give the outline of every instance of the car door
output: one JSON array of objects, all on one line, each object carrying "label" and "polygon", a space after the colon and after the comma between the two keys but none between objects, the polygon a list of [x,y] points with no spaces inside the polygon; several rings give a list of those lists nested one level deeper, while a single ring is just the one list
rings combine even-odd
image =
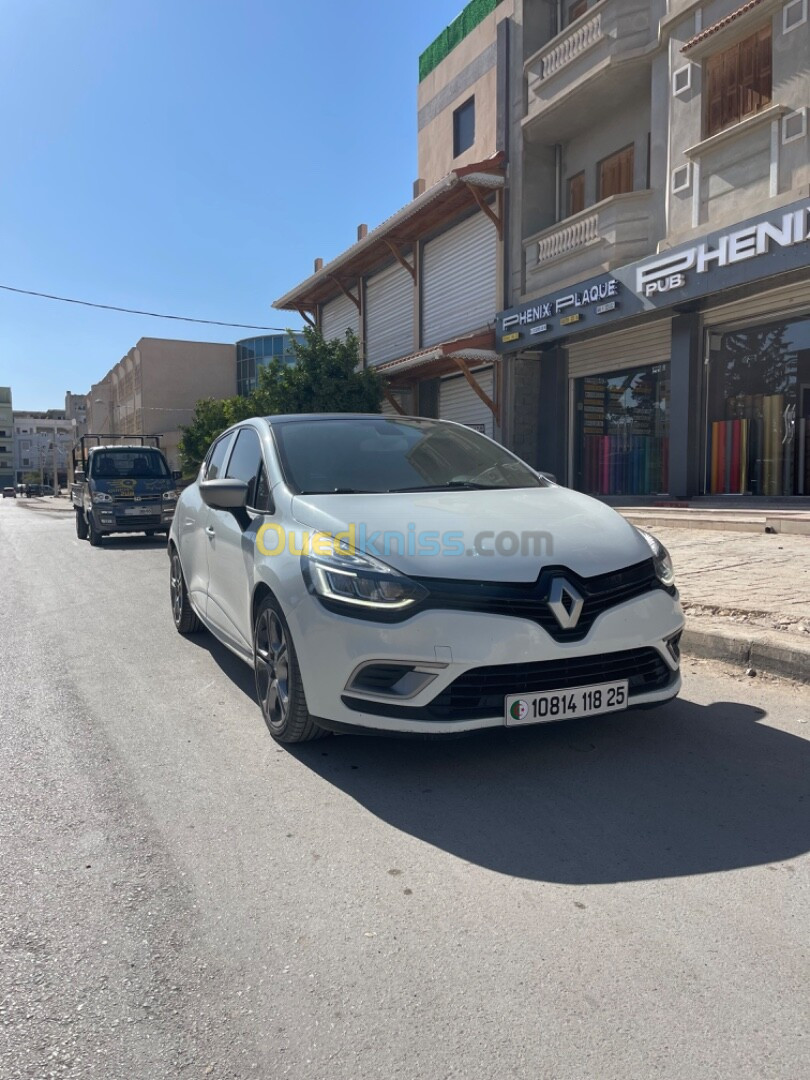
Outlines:
[{"label": "car door", "polygon": [[[189,596],[194,608],[207,618],[208,569],[208,537],[206,531],[210,524],[209,520],[211,512],[200,496],[198,484],[193,484],[184,492],[177,522],[177,532],[180,556]],[[222,475],[229,450],[234,440],[234,432],[228,432],[213,443],[206,456],[200,475],[200,479],[215,479]]]},{"label": "car door", "polygon": [[269,489],[260,438],[254,426],[238,428],[236,440],[225,471],[225,477],[244,481],[248,485],[247,512],[244,517],[229,511],[210,509],[207,532],[209,576],[207,618],[230,643],[242,652],[252,652],[251,600],[254,578],[255,545],[256,531],[269,505]]}]

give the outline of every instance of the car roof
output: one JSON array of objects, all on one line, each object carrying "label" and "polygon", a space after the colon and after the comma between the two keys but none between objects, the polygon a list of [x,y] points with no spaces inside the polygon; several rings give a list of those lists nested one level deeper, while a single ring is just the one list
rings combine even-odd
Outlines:
[{"label": "car roof", "polygon": [[307,414],[284,414],[270,415],[263,418],[271,425],[293,422],[306,421],[315,421],[344,419],[363,420],[370,421],[383,419],[388,420],[413,420],[424,421],[428,420],[435,422],[432,418],[398,415],[394,416],[378,413],[309,413]]}]

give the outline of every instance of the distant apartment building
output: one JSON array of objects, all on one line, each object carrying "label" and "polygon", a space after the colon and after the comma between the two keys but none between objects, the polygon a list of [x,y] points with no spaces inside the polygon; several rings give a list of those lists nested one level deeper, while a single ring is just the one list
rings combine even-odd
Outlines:
[{"label": "distant apartment building", "polygon": [[215,343],[151,338],[142,338],[87,394],[87,431],[97,433],[159,435],[172,469],[180,469],[178,446],[181,436],[180,427],[191,422],[196,402],[203,398],[223,399],[236,394],[236,352],[234,344]]},{"label": "distant apartment building", "polygon": [[12,486],[16,483],[14,469],[14,455],[13,442],[14,436],[12,392],[10,387],[0,387],[0,487]]},{"label": "distant apartment building", "polygon": [[75,434],[77,438],[86,433],[87,415],[87,394],[77,394],[67,391],[65,395],[65,415],[67,420],[71,422],[75,420]]},{"label": "distant apartment building", "polygon": [[511,76],[508,308],[498,314],[497,339],[505,370],[505,440],[529,461],[553,470],[568,485],[610,499],[720,495],[788,497],[810,495],[810,159],[807,122],[810,99],[808,0],[714,0],[705,4],[680,0],[576,0],[567,4],[517,0],[506,28]]},{"label": "distant apartment building", "polygon": [[506,145],[508,130],[508,74],[505,23],[513,11],[513,0],[473,0],[421,56],[418,96],[419,172],[411,201],[371,231],[360,224],[356,242],[326,263],[317,258],[314,273],[275,302],[274,307],[297,312],[330,339],[344,337],[348,329],[358,337],[362,363],[377,370],[385,381],[384,413],[449,418],[499,437],[501,428],[501,385],[494,330],[496,312],[504,306]]},{"label": "distant apartment building", "polygon": [[58,486],[64,488],[68,484],[70,451],[74,441],[75,428],[62,410],[42,411],[15,411],[13,415],[15,483],[23,483],[26,477],[33,474],[38,481],[50,487]]}]

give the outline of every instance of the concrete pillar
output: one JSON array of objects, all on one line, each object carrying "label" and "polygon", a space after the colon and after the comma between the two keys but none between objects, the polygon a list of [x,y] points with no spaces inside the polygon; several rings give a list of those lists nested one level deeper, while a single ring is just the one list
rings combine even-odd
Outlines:
[{"label": "concrete pillar", "polygon": [[700,494],[700,449],[702,432],[701,413],[701,375],[703,371],[699,315],[695,312],[674,315],[672,324],[670,395],[669,492],[673,497],[684,498]]}]

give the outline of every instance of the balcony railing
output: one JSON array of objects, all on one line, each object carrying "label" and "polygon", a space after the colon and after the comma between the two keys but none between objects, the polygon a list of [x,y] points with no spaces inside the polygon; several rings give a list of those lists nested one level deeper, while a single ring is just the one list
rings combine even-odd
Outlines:
[{"label": "balcony railing", "polygon": [[542,79],[547,79],[594,45],[602,38],[602,19],[601,10],[591,17],[581,16],[572,30],[563,39],[539,56],[539,70]]},{"label": "balcony railing", "polygon": [[545,289],[565,281],[586,277],[602,269],[624,264],[653,251],[655,242],[654,201],[657,193],[646,189],[613,196],[526,239],[523,244],[527,290]]}]

